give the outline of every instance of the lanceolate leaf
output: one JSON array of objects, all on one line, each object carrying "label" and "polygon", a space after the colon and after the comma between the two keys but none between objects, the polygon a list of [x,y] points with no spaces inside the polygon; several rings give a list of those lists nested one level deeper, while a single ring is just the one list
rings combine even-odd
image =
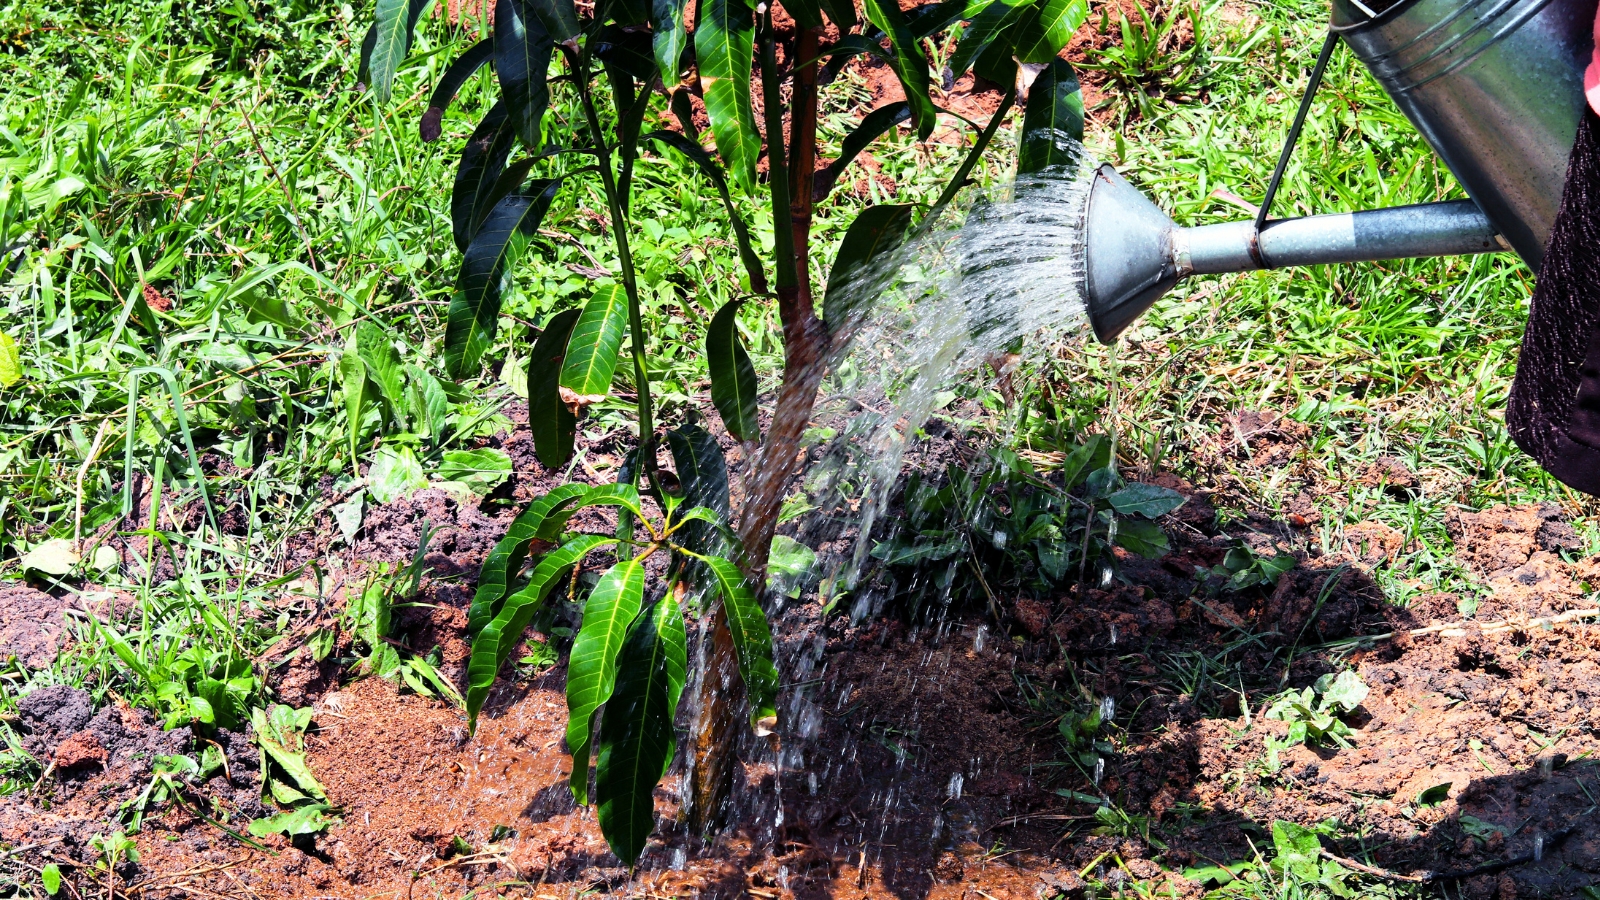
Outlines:
[{"label": "lanceolate leaf", "polygon": [[931,100],[928,66],[920,44],[910,30],[896,0],[862,0],[865,13],[869,21],[889,37],[894,51],[891,66],[901,82],[911,107],[912,115],[920,139],[925,140],[930,136],[936,122],[937,112]]},{"label": "lanceolate leaf", "polygon": [[1015,4],[1005,0],[991,3],[975,16],[963,34],[959,44],[949,63],[950,70],[958,77],[971,68],[978,58],[1029,12],[1032,7],[1028,4]]},{"label": "lanceolate leaf", "polygon": [[506,166],[488,189],[479,194],[470,227],[470,232],[475,235],[482,226],[483,221],[507,195],[522,192],[530,171],[538,159],[533,157],[528,157]]},{"label": "lanceolate leaf", "polygon": [[1021,26],[1016,41],[1015,58],[1022,63],[1049,63],[1056,58],[1088,16],[1088,0],[1041,0]]},{"label": "lanceolate leaf", "polygon": [[542,143],[541,126],[549,101],[547,78],[554,45],[544,26],[537,18],[527,14],[527,6],[520,0],[498,0],[495,9],[494,34],[495,63],[511,127],[530,153],[537,153]]},{"label": "lanceolate leaf", "polygon": [[741,258],[749,276],[753,293],[764,293],[769,289],[761,259],[756,253],[746,224],[733,201],[722,169],[704,148],[682,134],[663,130],[649,133],[643,136],[643,140],[653,140],[671,147],[689,157],[716,186],[722,199],[733,229]]},{"label": "lanceolate leaf", "polygon": [[686,0],[652,0],[651,22],[653,34],[653,55],[661,76],[663,86],[670,88],[678,83],[683,54],[688,42],[686,26],[684,19]]},{"label": "lanceolate leaf", "polygon": [[836,332],[847,325],[862,301],[871,299],[876,294],[878,285],[888,273],[880,271],[885,256],[900,245],[910,225],[914,207],[910,205],[883,204],[863,210],[851,224],[842,242],[828,278],[823,307],[824,322],[830,330]]},{"label": "lanceolate leaf", "polygon": [[861,151],[892,128],[910,117],[910,105],[904,101],[896,101],[869,112],[856,127],[841,141],[841,152],[838,158],[816,174],[813,189],[813,201],[820,201],[826,197],[839,177]]},{"label": "lanceolate leaf", "polygon": [[576,509],[600,506],[614,506],[627,510],[637,517],[643,517],[638,489],[635,485],[629,482],[621,482],[612,484],[591,487],[577,505]]},{"label": "lanceolate leaf", "polygon": [[571,394],[565,397],[569,403],[584,405],[600,401],[609,393],[628,320],[628,307],[626,293],[621,285],[614,284],[600,288],[585,305],[569,339],[560,377],[560,387]]},{"label": "lanceolate leaf", "polygon": [[741,441],[753,441],[759,438],[760,429],[757,414],[757,378],[753,365],[737,331],[737,311],[744,301],[735,299],[723,305],[714,316],[707,332],[706,349],[711,381],[711,399],[722,418],[727,431]]},{"label": "lanceolate leaf", "polygon": [[718,150],[735,184],[748,191],[757,190],[756,161],[760,151],[760,138],[754,119],[751,96],[751,77],[754,41],[753,9],[745,0],[707,0],[700,11],[694,40],[704,101]]},{"label": "lanceolate leaf", "polygon": [[463,84],[494,57],[495,49],[493,39],[486,39],[472,46],[446,70],[436,85],[429,102],[429,106],[422,116],[419,128],[421,139],[426,142],[436,141],[442,134],[442,118]]},{"label": "lanceolate leaf", "polygon": [[408,52],[414,28],[422,12],[431,4],[432,0],[377,0],[370,58],[363,60],[362,70],[370,80],[369,85],[378,103],[387,103],[391,96],[393,79]]},{"label": "lanceolate leaf", "polygon": [[429,437],[436,446],[444,435],[449,407],[449,399],[439,379],[415,365],[407,365],[405,370],[413,420],[421,425],[425,425]]},{"label": "lanceolate leaf", "polygon": [[534,345],[529,362],[528,386],[529,422],[538,458],[547,468],[555,469],[565,464],[573,453],[577,418],[560,397],[559,379],[568,340],[581,311],[573,308],[552,316]]},{"label": "lanceolate leaf", "polygon": [[560,182],[556,180],[534,182],[528,191],[513,193],[500,200],[486,218],[466,251],[448,313],[444,350],[447,371],[458,380],[476,373],[480,359],[494,338],[501,302],[501,282],[528,236],[534,233],[553,199]]},{"label": "lanceolate leaf", "polygon": [[580,33],[580,25],[574,0],[526,0],[523,7],[530,8],[556,43],[567,43],[575,39]]},{"label": "lanceolate leaf", "polygon": [[588,805],[589,748],[593,712],[611,697],[617,671],[617,656],[642,603],[646,569],[641,561],[630,559],[618,563],[601,576],[585,604],[582,625],[571,649],[566,689],[569,716],[566,739],[574,761],[569,783],[575,800],[581,805]]},{"label": "lanceolate leaf", "polygon": [[469,609],[468,634],[473,636],[496,614],[500,602],[506,595],[511,577],[521,566],[534,540],[559,538],[559,529],[547,538],[539,538],[549,520],[558,520],[563,527],[567,517],[557,514],[574,503],[588,491],[587,485],[565,483],[532,502],[513,522],[506,534],[493,548],[481,568],[477,587]]},{"label": "lanceolate leaf", "polygon": [[501,610],[483,628],[474,640],[468,666],[468,689],[465,697],[470,729],[475,729],[476,718],[500,669],[532,619],[552,591],[588,553],[601,546],[614,543],[614,538],[586,535],[574,539],[540,560],[526,585],[506,600]]},{"label": "lanceolate leaf", "polygon": [[729,514],[730,502],[728,470],[722,451],[714,436],[700,426],[691,424],[669,431],[667,435],[682,493],[683,506],[687,508],[706,507],[725,517]]},{"label": "lanceolate leaf", "polygon": [[348,422],[347,434],[352,466],[355,466],[362,429],[362,419],[364,415],[367,379],[366,368],[352,342],[352,346],[347,347],[340,359],[339,364],[342,391],[344,396]]},{"label": "lanceolate leaf", "polygon": [[403,364],[383,328],[370,320],[359,323],[356,330],[358,351],[362,360],[366,365],[368,375],[378,387],[381,394],[396,412],[403,412],[407,407],[404,385]]},{"label": "lanceolate leaf", "polygon": [[499,101],[489,111],[472,135],[463,151],[451,197],[452,232],[458,251],[466,252],[475,231],[475,215],[480,206],[480,200],[487,196],[497,182],[508,157],[515,133],[506,126],[507,116],[504,101]]},{"label": "lanceolate leaf", "polygon": [[675,744],[672,719],[676,706],[674,698],[684,683],[684,652],[680,640],[681,617],[669,594],[634,624],[619,655],[617,684],[600,727],[596,785],[597,815],[602,831],[614,853],[630,868],[638,859],[655,824],[653,791],[671,760]]},{"label": "lanceolate leaf", "polygon": [[1054,59],[1038,76],[1030,89],[1024,117],[1022,141],[1018,156],[1018,174],[1033,174],[1052,167],[1077,164],[1079,154],[1073,142],[1081,142],[1084,128],[1084,107],[1079,82],[1070,64],[1064,60]]},{"label": "lanceolate leaf", "polygon": [[741,676],[745,685],[750,706],[752,727],[759,734],[769,733],[776,728],[777,719],[775,705],[779,676],[773,661],[771,634],[765,615],[737,567],[726,559],[711,556],[708,560],[722,594],[726,616],[737,654]]}]

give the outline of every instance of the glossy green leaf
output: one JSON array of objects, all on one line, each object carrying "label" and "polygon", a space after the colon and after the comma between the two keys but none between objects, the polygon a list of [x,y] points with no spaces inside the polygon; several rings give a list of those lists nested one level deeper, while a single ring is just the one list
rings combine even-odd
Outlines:
[{"label": "glossy green leaf", "polygon": [[703,147],[681,134],[663,130],[644,134],[641,139],[656,141],[682,153],[698,166],[701,172],[713,181],[722,199],[734,232],[740,256],[749,277],[752,291],[756,293],[764,293],[769,289],[760,255],[756,253],[748,228],[731,196],[723,170]]},{"label": "glossy green leaf", "polygon": [[1131,483],[1106,498],[1112,508],[1122,515],[1137,514],[1152,519],[1171,512],[1184,504],[1186,498],[1176,491],[1155,485],[1142,483]]},{"label": "glossy green leaf", "polygon": [[446,370],[457,380],[475,375],[481,358],[494,339],[501,303],[502,281],[529,236],[536,231],[560,184],[560,179],[533,182],[528,191],[509,194],[489,213],[465,254],[449,309],[444,342]]},{"label": "glossy green leaf", "polygon": [[619,656],[617,682],[600,727],[596,785],[597,819],[612,851],[630,868],[637,860],[655,826],[653,791],[671,760],[675,745],[673,718],[676,708],[675,695],[680,693],[685,679],[685,658],[681,615],[669,593],[631,627]]},{"label": "glossy green leaf", "polygon": [[62,875],[58,863],[48,863],[40,869],[41,884],[48,895],[53,897],[59,892],[62,882]]},{"label": "glossy green leaf", "polygon": [[569,786],[577,803],[587,806],[590,744],[593,713],[611,697],[616,677],[618,653],[641,606],[646,573],[643,563],[634,558],[617,563],[602,575],[585,603],[582,625],[571,649],[566,689],[569,716],[565,740],[574,758]]},{"label": "glossy green leaf", "polygon": [[738,568],[726,559],[712,557],[707,560],[721,593],[750,707],[751,724],[757,734],[765,735],[776,728],[777,720],[775,705],[780,678],[774,663],[770,628],[765,615]]},{"label": "glossy green leaf", "polygon": [[668,442],[680,484],[680,495],[685,508],[708,507],[724,519],[728,516],[730,508],[729,480],[726,460],[716,439],[709,431],[695,424],[687,424],[667,432]]},{"label": "glossy green leaf", "polygon": [[626,292],[620,284],[612,284],[599,289],[587,302],[571,333],[562,365],[559,385],[568,404],[584,406],[603,400],[609,393],[628,323],[628,306]]},{"label": "glossy green leaf", "polygon": [[481,68],[494,58],[495,48],[493,39],[486,39],[475,44],[452,63],[441,76],[430,96],[429,106],[421,118],[419,126],[420,137],[425,143],[437,140],[442,135],[442,118],[462,86]]},{"label": "glossy green leaf", "polygon": [[817,557],[814,550],[786,535],[775,535],[770,546],[768,568],[768,589],[776,593],[797,600],[805,586],[813,580]]},{"label": "glossy green leaf", "polygon": [[[1005,56],[1009,58],[1010,42],[1005,37],[1032,9],[1032,4],[1015,4],[1008,2],[993,2],[977,14],[963,33],[956,50],[950,59],[949,67],[957,78],[965,73],[997,42],[1003,42]],[[1007,81],[1002,85],[1008,87],[1014,82]]]},{"label": "glossy green leaf", "polygon": [[751,79],[754,43],[753,8],[744,0],[707,0],[700,9],[694,41],[704,102],[717,148],[734,183],[749,192],[757,190],[756,162],[761,148],[761,138],[754,119],[751,95]]},{"label": "glossy green leaf", "polygon": [[901,82],[911,109],[911,116],[920,140],[925,140],[931,135],[937,119],[937,112],[931,100],[928,65],[921,46],[907,25],[896,0],[861,0],[867,19],[888,36],[894,52],[891,61],[891,67]]},{"label": "glossy green leaf", "polygon": [[572,41],[582,32],[574,0],[526,0],[522,4],[525,10],[530,9],[556,43],[564,44]]},{"label": "glossy green leaf", "polygon": [[1059,477],[1064,488],[1070,490],[1078,486],[1090,471],[1103,467],[1104,463],[1099,459],[1102,455],[1109,456],[1109,450],[1104,435],[1095,434],[1086,439],[1084,443],[1075,448],[1064,458],[1059,471]]},{"label": "glossy green leaf", "polygon": [[478,213],[480,209],[490,209],[491,205],[483,202],[491,193],[505,167],[515,136],[514,130],[507,126],[507,115],[504,101],[497,101],[472,134],[463,150],[451,196],[452,235],[458,250],[465,252],[470,245],[477,224],[482,218]]},{"label": "glossy green leaf", "polygon": [[839,29],[841,33],[847,32],[858,24],[854,0],[819,0],[828,17]]},{"label": "glossy green leaf", "polygon": [[579,484],[563,484],[535,500],[515,519],[505,535],[488,554],[480,570],[478,584],[469,608],[468,635],[474,635],[497,613],[500,602],[506,595],[511,577],[521,566],[534,540],[556,540],[568,517],[561,514],[588,492],[588,486]]},{"label": "glossy green leaf", "polygon": [[782,0],[782,6],[795,21],[798,27],[807,29],[824,27],[823,10],[819,0]]},{"label": "glossy green leaf", "polygon": [[910,105],[904,101],[896,101],[869,112],[862,120],[843,140],[839,157],[815,175],[813,190],[813,201],[819,201],[825,198],[850,164],[866,147],[900,123],[910,118]]},{"label": "glossy green leaf", "polygon": [[634,484],[625,482],[591,487],[578,502],[575,509],[580,509],[600,506],[617,507],[628,511],[638,518],[643,516],[639,491]]},{"label": "glossy green leaf", "polygon": [[688,38],[685,19],[686,0],[652,0],[652,11],[651,15],[653,56],[664,86],[669,88],[679,83],[684,52],[688,45]]},{"label": "glossy green leaf", "polygon": [[494,618],[485,624],[474,640],[467,668],[468,688],[465,697],[465,705],[469,718],[469,730],[475,730],[476,719],[500,669],[539,609],[554,589],[587,554],[599,547],[615,543],[615,538],[584,535],[573,539],[541,559],[524,586],[509,597]]},{"label": "glossy green leaf", "polygon": [[333,809],[328,803],[310,803],[268,817],[251,821],[247,830],[252,836],[261,837],[277,834],[293,837],[321,832],[337,821],[327,814]]},{"label": "glossy green leaf", "polygon": [[390,503],[426,486],[428,482],[421,465],[409,447],[394,448],[385,445],[375,453],[367,476],[369,494],[380,503]]},{"label": "glossy green leaf", "polygon": [[1052,61],[1037,77],[1030,89],[1024,115],[1022,140],[1018,155],[1018,174],[1033,174],[1055,167],[1076,165],[1079,159],[1084,126],[1084,105],[1079,82],[1070,64],[1058,59]]},{"label": "glossy green leaf", "polygon": [[339,370],[347,417],[347,437],[349,451],[353,466],[357,455],[362,432],[362,421],[365,411],[365,402],[367,394],[367,377],[366,368],[354,346],[348,346],[339,359]]},{"label": "glossy green leaf", "polygon": [[494,40],[495,66],[511,128],[531,153],[537,153],[542,145],[542,122],[549,105],[547,78],[554,46],[549,34],[538,18],[527,14],[527,6],[520,0],[500,0],[495,5]]},{"label": "glossy green leaf", "polygon": [[1088,18],[1088,0],[1040,0],[1030,15],[1023,20],[1016,39],[1014,56],[1019,62],[1036,64],[1051,63]]},{"label": "glossy green leaf", "polygon": [[415,25],[423,10],[431,4],[431,0],[377,0],[374,23],[372,27],[370,55],[364,57],[362,71],[377,101],[385,105],[391,98],[394,76],[408,53]]},{"label": "glossy green leaf", "polygon": [[758,384],[754,367],[738,333],[737,313],[744,300],[733,300],[724,304],[713,317],[706,334],[706,351],[711,383],[711,399],[729,433],[741,441],[755,441],[760,435],[757,401]]},{"label": "glossy green leaf", "polygon": [[560,396],[560,376],[568,340],[581,313],[577,308],[555,314],[547,323],[532,349],[529,362],[528,385],[529,422],[538,458],[545,467],[554,470],[565,464],[573,453],[577,418]]},{"label": "glossy green leaf", "polygon": [[369,319],[357,325],[356,334],[358,352],[367,369],[367,375],[378,388],[380,394],[396,412],[403,412],[408,406],[405,388],[404,366],[395,347],[382,327]]},{"label": "glossy green leaf", "polygon": [[891,272],[885,271],[890,255],[903,241],[911,223],[915,207],[911,205],[881,204],[862,211],[847,229],[829,275],[823,303],[823,319],[828,328],[835,333],[848,326],[864,301],[870,304]]}]

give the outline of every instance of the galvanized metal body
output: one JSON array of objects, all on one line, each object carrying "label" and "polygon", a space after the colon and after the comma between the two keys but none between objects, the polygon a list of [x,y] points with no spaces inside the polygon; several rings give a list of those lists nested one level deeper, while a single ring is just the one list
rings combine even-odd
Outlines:
[{"label": "galvanized metal body", "polygon": [[1333,0],[1332,27],[1367,67],[1521,257],[1537,272],[1561,198],[1569,155],[1584,106],[1582,75],[1591,55],[1597,0],[1401,0],[1369,17],[1353,0]]}]

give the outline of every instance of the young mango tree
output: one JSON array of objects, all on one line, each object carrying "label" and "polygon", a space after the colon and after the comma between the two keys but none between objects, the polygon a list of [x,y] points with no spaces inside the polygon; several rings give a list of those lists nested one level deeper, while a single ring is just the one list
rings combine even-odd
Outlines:
[{"label": "young mango tree", "polygon": [[[870,263],[934,220],[964,186],[1020,95],[1026,97],[1019,171],[1036,172],[1071,160],[1059,136],[1082,137],[1083,107],[1072,68],[1056,57],[1087,16],[1086,0],[943,0],[907,12],[889,0],[783,0],[795,26],[780,33],[768,2],[699,0],[694,23],[686,21],[687,0],[601,0],[582,13],[572,0],[494,0],[491,35],[468,49],[439,77],[420,125],[423,140],[436,140],[454,95],[481,67],[493,66],[500,94],[461,152],[449,212],[461,261],[443,343],[447,372],[457,380],[473,377],[496,338],[506,283],[567,181],[597,178],[605,198],[620,284],[602,286],[578,306],[554,311],[528,349],[529,422],[540,461],[555,469],[570,460],[582,408],[607,396],[624,355],[630,360],[639,438],[613,485],[558,487],[528,505],[485,561],[469,614],[473,643],[465,695],[473,723],[513,647],[550,597],[577,591],[577,573],[591,557],[612,561],[583,598],[583,619],[571,648],[567,687],[573,795],[586,804],[592,755],[598,820],[613,851],[631,867],[654,828],[652,792],[676,753],[674,721],[685,684],[699,683],[688,758],[690,827],[710,831],[726,813],[740,718],[759,733],[776,730],[779,680],[760,594],[778,516],[828,360],[843,348]],[[728,433],[751,449],[740,510],[729,509],[728,466],[713,435],[693,423],[657,434],[637,273],[630,247],[630,197],[636,160],[646,147],[679,155],[691,162],[724,203],[751,292],[717,310],[704,337],[713,405]],[[849,226],[829,272],[820,306],[810,264],[812,213],[854,158],[875,140],[906,121],[926,141],[940,116],[926,44],[945,33],[957,43],[942,74],[946,84],[969,71],[1005,89],[992,120],[966,137],[964,159],[932,207],[889,203],[865,209]],[[867,113],[828,165],[817,167],[818,82],[856,54],[879,58],[894,71],[908,98]],[[430,0],[380,0],[362,50],[361,80],[384,103]],[[776,302],[785,361],[765,432],[758,419],[758,377],[734,323],[741,303]],[[682,598],[689,587],[704,592],[705,670],[691,678]],[[774,245],[758,248],[734,203],[735,192],[765,198],[774,222]],[[618,508],[618,527],[606,535],[569,530],[575,512],[594,505]],[[583,119],[569,126],[550,114],[551,87],[573,91]],[[705,106],[715,152],[703,147],[693,121],[691,96]],[[642,130],[651,108],[670,110],[682,130]],[[658,442],[665,438],[676,479],[658,471]],[[839,40],[821,47],[825,18],[838,27]],[[760,90],[764,120],[758,127],[752,97]]]}]

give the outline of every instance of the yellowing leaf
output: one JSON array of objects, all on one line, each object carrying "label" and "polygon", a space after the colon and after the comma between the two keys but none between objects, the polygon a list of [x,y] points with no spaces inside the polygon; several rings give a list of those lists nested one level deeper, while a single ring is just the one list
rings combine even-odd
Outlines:
[{"label": "yellowing leaf", "polygon": [[20,356],[18,348],[13,338],[7,333],[0,331],[0,387],[9,387],[16,383],[22,376]]}]

